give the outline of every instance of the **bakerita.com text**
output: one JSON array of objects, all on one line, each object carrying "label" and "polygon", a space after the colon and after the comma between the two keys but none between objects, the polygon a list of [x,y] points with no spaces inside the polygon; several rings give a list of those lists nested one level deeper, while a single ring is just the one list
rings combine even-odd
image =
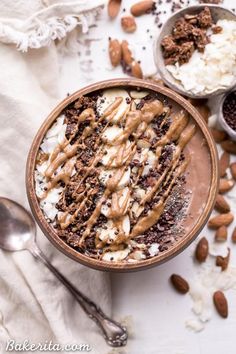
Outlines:
[{"label": "bakerita.com text", "polygon": [[7,341],[6,346],[5,348],[6,352],[31,352],[29,353],[36,352],[90,352],[91,348],[89,344],[65,344],[63,345],[58,343],[54,343],[51,341],[46,341],[42,343],[41,342],[37,343],[32,343],[28,340],[24,340],[24,341],[20,343],[12,339]]}]

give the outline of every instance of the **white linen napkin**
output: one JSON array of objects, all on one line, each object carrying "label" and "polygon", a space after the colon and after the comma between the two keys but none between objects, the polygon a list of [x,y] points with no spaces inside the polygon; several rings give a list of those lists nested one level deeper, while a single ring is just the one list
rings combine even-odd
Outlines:
[{"label": "white linen napkin", "polygon": [[[12,1],[2,0],[0,6],[0,41],[13,44],[0,44],[0,145],[0,195],[16,200],[29,209],[25,189],[25,167],[27,155],[33,138],[39,127],[50,111],[60,101],[58,80],[59,74],[58,57],[56,47],[52,41],[48,48],[30,49],[25,53],[16,50],[15,43],[21,50],[30,47],[42,47],[54,39],[48,32],[43,41],[39,35],[39,23],[44,23],[46,27],[57,18],[63,19],[63,14],[75,19],[78,23],[84,19],[83,26],[88,18],[93,19],[91,14],[84,17],[84,11],[92,8],[92,1],[76,1],[64,2],[57,6],[56,1]],[[104,354],[108,349],[97,327],[84,313],[80,306],[65,288],[45,267],[37,261],[26,251],[15,253],[0,252],[1,256],[0,273],[0,352],[4,353],[7,339],[13,339],[21,343],[26,339],[31,343],[44,343],[51,340],[55,343],[90,343],[92,353]],[[109,315],[111,306],[109,278],[107,274],[87,268],[71,260],[54,248],[42,233],[38,230],[37,240],[40,246],[52,263],[76,286],[97,303]],[[35,21],[26,20],[25,14]],[[97,1],[95,5],[100,5],[102,1]],[[66,27],[63,37],[68,32]]]}]

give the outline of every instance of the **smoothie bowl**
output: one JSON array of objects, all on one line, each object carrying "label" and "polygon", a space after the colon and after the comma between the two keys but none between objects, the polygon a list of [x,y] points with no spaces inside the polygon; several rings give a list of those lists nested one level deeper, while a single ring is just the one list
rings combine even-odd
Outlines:
[{"label": "smoothie bowl", "polygon": [[218,184],[218,161],[214,143],[205,123],[197,111],[184,99],[169,89],[143,80],[125,79],[106,81],[91,85],[74,93],[59,104],[49,116],[39,130],[34,140],[29,153],[26,172],[26,183],[29,202],[37,222],[48,239],[61,251],[75,260],[96,269],[114,271],[125,271],[143,269],[166,261],[180,252],[197,236],[205,224],[214,205]]}]

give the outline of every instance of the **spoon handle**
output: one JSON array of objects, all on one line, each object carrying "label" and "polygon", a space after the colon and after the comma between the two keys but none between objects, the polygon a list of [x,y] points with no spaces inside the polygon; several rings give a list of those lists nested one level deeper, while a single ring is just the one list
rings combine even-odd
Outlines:
[{"label": "spoon handle", "polygon": [[113,320],[107,317],[98,306],[83,294],[77,289],[53,266],[42,252],[35,243],[29,247],[29,251],[47,267],[67,288],[75,297],[80,304],[83,309],[88,315],[91,319],[95,321],[97,325],[101,328],[105,339],[108,344],[113,347],[118,347],[126,345],[128,335],[125,327],[121,326],[120,324]]}]

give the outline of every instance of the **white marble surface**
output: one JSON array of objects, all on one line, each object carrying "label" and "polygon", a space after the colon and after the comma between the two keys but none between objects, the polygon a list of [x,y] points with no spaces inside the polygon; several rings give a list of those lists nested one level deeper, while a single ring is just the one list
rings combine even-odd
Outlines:
[{"label": "white marble surface", "polygon": [[[198,277],[201,267],[193,261],[194,243],[189,248],[167,263],[153,269],[135,273],[125,274],[112,274],[111,279],[113,298],[113,306],[114,316],[118,319],[123,319],[128,316],[127,320],[131,335],[128,345],[125,349],[113,351],[108,349],[108,353],[133,354],[232,354],[236,352],[234,340],[236,325],[236,291],[232,289],[226,292],[229,303],[229,318],[225,321],[217,315],[212,304],[210,304],[211,320],[206,323],[205,329],[198,333],[192,332],[185,327],[185,321],[196,317],[191,310],[192,301],[189,295],[182,296],[176,293],[169,284],[168,278],[174,272],[182,275],[194,283]],[[157,35],[158,30],[151,15],[146,15],[137,19],[138,29],[136,33],[127,35],[121,30],[119,18],[114,21],[109,20],[104,10],[96,26],[88,34],[80,36],[79,47],[72,56],[71,51],[61,58],[62,97],[68,92],[72,93],[81,87],[99,80],[125,76],[119,67],[114,70],[110,65],[107,52],[108,36],[121,39],[127,39],[134,50],[136,59],[140,60],[145,75],[153,75],[156,71],[152,54],[153,39],[149,37]],[[236,209],[235,188],[227,195],[235,215]],[[228,243],[232,250],[232,256],[231,265],[236,264],[236,245],[232,245],[229,239]],[[212,243],[214,234],[205,228],[201,234],[207,236]],[[131,4],[136,1],[122,1],[127,14]],[[235,0],[225,0],[225,6],[236,6]],[[229,234],[231,233],[234,225],[230,225]],[[162,5],[162,7],[168,12],[166,5]],[[198,2],[193,0],[192,4]]]}]

